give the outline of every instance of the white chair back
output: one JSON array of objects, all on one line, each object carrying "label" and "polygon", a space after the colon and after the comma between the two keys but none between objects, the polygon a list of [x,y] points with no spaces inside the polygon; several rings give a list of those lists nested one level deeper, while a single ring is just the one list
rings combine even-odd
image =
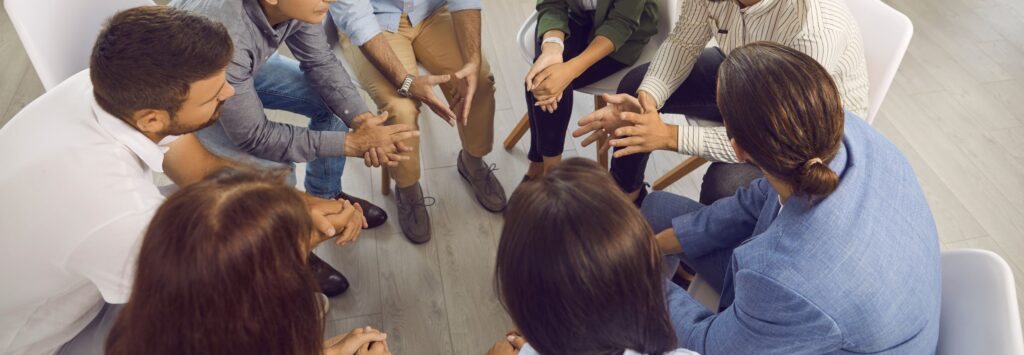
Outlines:
[{"label": "white chair back", "polygon": [[942,274],[942,296],[940,330],[937,354],[995,354],[1018,355],[1024,354],[1024,344],[1013,275],[1010,267],[1000,256],[987,250],[967,249],[943,251],[941,258]]},{"label": "white chair back", "polygon": [[878,111],[895,76],[913,34],[913,25],[908,17],[879,0],[846,0],[847,4],[860,30],[863,42],[869,79],[869,110],[865,121],[872,123]]},{"label": "white chair back", "polygon": [[152,0],[5,0],[5,9],[45,89],[50,89],[74,74],[88,68],[90,56],[95,39],[105,21],[111,16],[121,10],[144,5],[153,5]]}]

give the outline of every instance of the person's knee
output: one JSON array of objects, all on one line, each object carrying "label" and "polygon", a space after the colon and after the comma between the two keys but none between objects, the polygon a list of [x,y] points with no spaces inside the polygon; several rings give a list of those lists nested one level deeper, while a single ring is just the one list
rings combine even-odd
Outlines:
[{"label": "person's knee", "polygon": [[387,111],[389,115],[389,124],[409,124],[415,126],[420,110],[417,104],[413,100],[406,98],[397,98],[383,104],[381,108],[382,111]]},{"label": "person's knee", "polygon": [[648,65],[641,65],[630,70],[621,80],[617,89],[617,93],[626,93],[635,96],[639,88],[647,71]]},{"label": "person's knee", "polygon": [[747,172],[744,166],[738,164],[716,163],[712,163],[709,167],[703,178],[700,191],[700,201],[702,204],[709,205],[720,199],[734,195],[738,189],[749,184],[752,180],[756,178],[756,175]]},{"label": "person's knee", "polygon": [[673,217],[665,214],[667,204],[672,194],[660,191],[653,191],[645,198],[640,211],[656,233],[667,228],[671,227],[671,222]]}]

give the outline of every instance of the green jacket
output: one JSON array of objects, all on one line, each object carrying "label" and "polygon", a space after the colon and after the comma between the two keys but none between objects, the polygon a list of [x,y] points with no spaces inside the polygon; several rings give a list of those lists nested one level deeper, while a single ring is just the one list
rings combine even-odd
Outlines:
[{"label": "green jacket", "polygon": [[[656,0],[597,0],[597,5],[594,14],[592,31],[588,35],[588,42],[598,35],[605,36],[614,44],[615,50],[609,57],[622,63],[630,65],[634,63],[640,55],[643,48],[652,36],[658,32],[658,10]],[[572,35],[569,30],[570,12],[573,12],[572,16],[580,16],[575,12],[578,7],[574,0],[538,0],[536,8],[538,15],[537,39],[541,39],[544,33],[550,30],[560,30],[566,33],[567,37]]]}]

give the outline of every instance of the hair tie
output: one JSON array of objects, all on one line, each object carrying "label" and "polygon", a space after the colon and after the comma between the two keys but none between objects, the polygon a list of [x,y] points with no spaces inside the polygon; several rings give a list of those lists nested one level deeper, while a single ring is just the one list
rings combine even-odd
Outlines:
[{"label": "hair tie", "polygon": [[822,164],[823,162],[824,161],[820,158],[814,157],[816,158],[809,159],[809,160],[805,162],[805,166],[809,167],[810,166],[816,164]]}]

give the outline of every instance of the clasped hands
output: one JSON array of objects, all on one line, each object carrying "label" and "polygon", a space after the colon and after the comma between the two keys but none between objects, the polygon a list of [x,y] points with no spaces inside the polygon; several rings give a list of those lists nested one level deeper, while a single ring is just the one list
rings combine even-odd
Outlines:
[{"label": "clasped hands", "polygon": [[535,106],[548,113],[553,113],[557,108],[563,93],[570,83],[583,73],[572,60],[564,63],[562,46],[552,43],[546,43],[542,48],[541,54],[535,61],[525,78],[525,86],[534,96],[536,100]]},{"label": "clasped hands", "polygon": [[579,128],[572,133],[575,138],[591,133],[581,144],[587,146],[603,138],[607,145],[599,148],[605,150],[611,147],[621,147],[612,155],[617,158],[639,153],[650,152],[656,150],[678,150],[678,126],[665,124],[661,119],[654,98],[644,91],[640,91],[637,98],[627,94],[601,95],[607,105],[587,115],[579,121]]},{"label": "clasped hands", "polygon": [[311,233],[310,240],[311,246],[315,246],[322,242],[336,237],[336,244],[341,245],[356,241],[362,229],[368,227],[362,208],[358,203],[354,204],[346,200],[334,200],[318,198],[308,195],[303,195],[312,221],[314,229]]}]

